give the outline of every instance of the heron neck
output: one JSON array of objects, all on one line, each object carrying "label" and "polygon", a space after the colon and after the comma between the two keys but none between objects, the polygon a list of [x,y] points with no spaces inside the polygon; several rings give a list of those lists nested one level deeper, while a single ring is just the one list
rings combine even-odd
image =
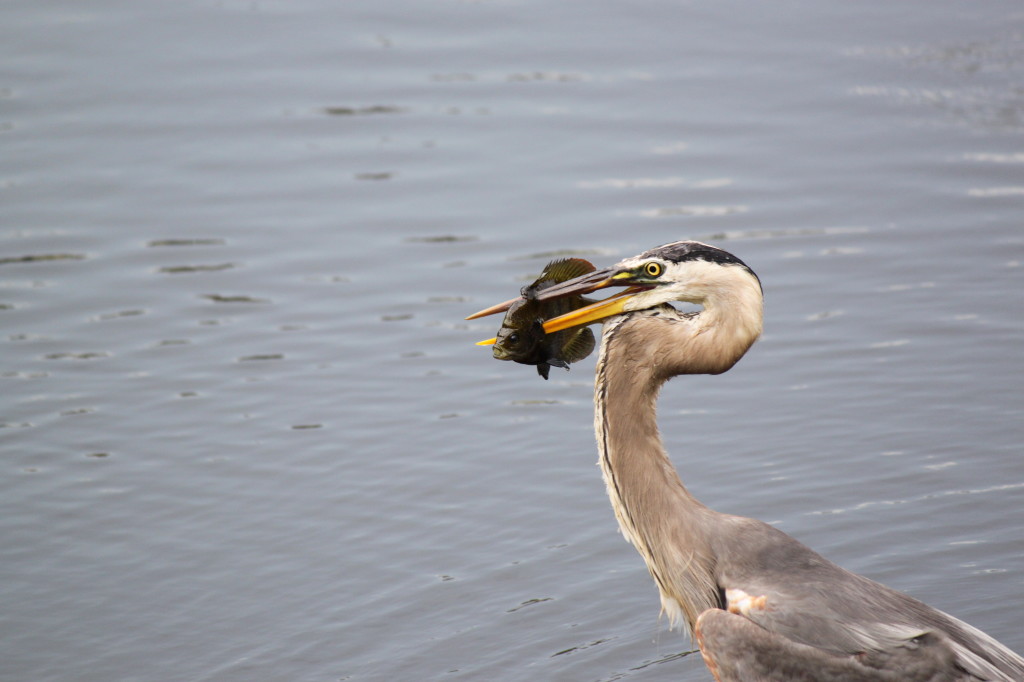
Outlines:
[{"label": "heron neck", "polygon": [[637,549],[644,559],[659,588],[663,609],[673,625],[683,623],[691,628],[701,611],[716,606],[718,599],[709,534],[712,512],[691,495],[682,482],[663,448],[656,422],[656,401],[665,378],[660,376],[656,359],[647,355],[658,351],[649,344],[631,342],[631,335],[643,333],[642,326],[628,320],[606,324],[595,384],[595,426],[601,467],[611,502],[623,534]]}]

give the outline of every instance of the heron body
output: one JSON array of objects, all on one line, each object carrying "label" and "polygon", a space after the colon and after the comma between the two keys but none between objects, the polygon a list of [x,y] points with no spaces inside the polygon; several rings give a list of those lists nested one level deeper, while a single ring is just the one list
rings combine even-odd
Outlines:
[{"label": "heron body", "polygon": [[[600,465],[614,512],[624,535],[641,554],[659,590],[663,609],[672,624],[684,625],[696,638],[706,662],[719,682],[803,680],[860,681],[1024,680],[1024,659],[979,630],[910,597],[837,566],[778,529],[757,520],[715,512],[698,501],[683,484],[662,445],[656,422],[656,402],[662,385],[675,375],[726,372],[743,356],[761,333],[763,301],[759,279],[743,262],[728,252],[697,242],[675,242],[545,290],[537,298],[578,295],[613,286],[628,287],[622,293],[544,323],[548,332],[603,320],[604,326],[595,382],[595,427]],[[669,303],[682,300],[703,306],[699,312],[682,314]]]}]

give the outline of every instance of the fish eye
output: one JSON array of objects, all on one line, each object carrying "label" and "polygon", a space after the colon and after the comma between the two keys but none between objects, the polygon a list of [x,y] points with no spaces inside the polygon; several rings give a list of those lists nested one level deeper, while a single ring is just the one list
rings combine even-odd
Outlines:
[{"label": "fish eye", "polygon": [[659,263],[655,262],[650,262],[645,265],[643,269],[645,274],[650,277],[654,278],[658,277],[662,274],[663,270],[663,266]]},{"label": "fish eye", "polygon": [[507,341],[512,344],[514,344],[518,343],[519,339],[519,337],[517,333],[512,333],[507,337]]}]

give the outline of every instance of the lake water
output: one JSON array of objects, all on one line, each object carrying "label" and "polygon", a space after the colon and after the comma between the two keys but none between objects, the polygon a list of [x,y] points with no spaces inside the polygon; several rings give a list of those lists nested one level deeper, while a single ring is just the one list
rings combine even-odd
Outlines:
[{"label": "lake water", "polygon": [[45,2],[5,2],[0,23],[0,427],[0,680],[26,680],[710,680],[690,642],[659,621],[657,593],[640,559],[618,534],[597,467],[591,415],[593,357],[542,382],[531,367],[497,362],[472,342],[494,335],[496,318],[463,322],[465,315],[511,296],[555,255],[580,255],[602,266],[671,240],[697,238],[733,251],[760,275],[767,297],[765,336],[732,371],[719,377],[681,377],[667,386],[659,408],[663,436],[686,483],[710,507],[768,520],[843,565],[943,608],[1024,652],[1024,419],[1024,9],[1019,2],[751,2],[327,1]]}]

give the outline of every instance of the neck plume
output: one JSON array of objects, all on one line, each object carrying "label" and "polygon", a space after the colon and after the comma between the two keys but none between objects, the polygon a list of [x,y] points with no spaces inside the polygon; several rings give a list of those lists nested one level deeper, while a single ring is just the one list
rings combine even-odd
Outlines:
[{"label": "neck plume", "polygon": [[720,605],[711,541],[713,528],[722,516],[704,506],[685,488],[663,447],[656,423],[656,401],[662,385],[673,376],[686,373],[722,373],[735,364],[760,334],[760,299],[746,324],[724,324],[716,309],[706,303],[703,313],[683,316],[667,305],[611,319],[605,326],[595,385],[595,426],[601,467],[609,496],[623,535],[639,551],[659,589],[663,609],[673,626],[684,625],[691,631],[700,612]]}]

